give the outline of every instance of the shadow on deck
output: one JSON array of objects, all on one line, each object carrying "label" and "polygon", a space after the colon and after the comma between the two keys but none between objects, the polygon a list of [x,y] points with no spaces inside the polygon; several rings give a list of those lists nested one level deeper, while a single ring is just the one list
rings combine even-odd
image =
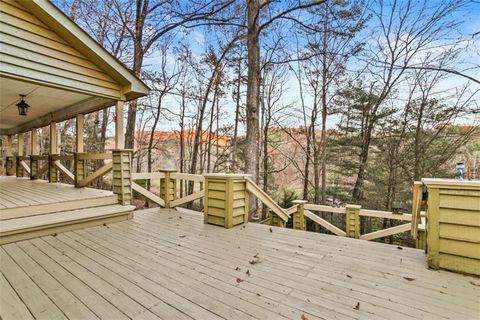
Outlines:
[{"label": "shadow on deck", "polygon": [[480,282],[478,278],[441,271],[427,270],[424,253],[420,250],[332,236],[250,223],[229,229],[204,224],[200,213],[161,209],[136,211],[132,220],[3,245],[0,249],[1,289],[1,314],[2,319],[41,318],[49,319],[60,318],[151,319],[155,318],[236,319],[334,319],[400,319],[411,318],[434,319],[478,319],[480,302]]}]

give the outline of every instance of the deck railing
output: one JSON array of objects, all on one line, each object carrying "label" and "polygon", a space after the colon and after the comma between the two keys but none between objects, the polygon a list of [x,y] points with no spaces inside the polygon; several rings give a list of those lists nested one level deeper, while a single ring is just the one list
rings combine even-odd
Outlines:
[{"label": "deck railing", "polygon": [[[341,208],[312,204],[302,200],[295,201],[292,207],[284,209],[246,175],[232,175],[224,174],[209,176],[215,182],[211,184],[212,188],[219,187],[218,180],[226,180],[233,179],[231,183],[240,187],[228,187],[230,182],[225,182],[222,190],[218,189],[211,192],[206,184],[206,176],[195,174],[179,173],[175,170],[162,170],[158,172],[140,173],[130,173],[130,157],[127,150],[114,150],[110,152],[97,154],[87,153],[75,153],[71,155],[41,155],[19,156],[14,159],[7,159],[8,173],[16,172],[17,176],[21,177],[28,173],[32,180],[44,177],[48,172],[48,181],[58,183],[60,175],[77,187],[84,187],[113,170],[112,181],[113,191],[119,195],[119,201],[123,203],[129,203],[133,190],[150,201],[166,208],[173,208],[191,203],[197,200],[207,203],[209,197],[213,197],[207,211],[218,212],[212,215],[218,215],[220,211],[225,212],[225,216],[232,215],[229,219],[224,219],[227,228],[235,225],[234,221],[241,223],[248,220],[248,213],[249,193],[256,197],[267,209],[269,216],[259,223],[285,227],[288,221],[292,218],[293,228],[306,230],[306,220],[312,221],[338,236],[343,236],[367,240],[373,240],[408,231],[412,231],[412,235],[417,241],[417,246],[425,247],[424,230],[421,224],[425,221],[420,211],[422,201],[420,185],[416,184],[414,190],[414,203],[413,210],[414,214],[398,214],[386,211],[368,210],[355,205],[351,205]],[[393,227],[364,234],[360,234],[360,217],[372,217],[407,222]],[[331,213],[345,216],[345,226],[343,230],[315,213]],[[88,172],[87,161],[107,160],[105,164],[93,172]],[[158,194],[139,183],[139,180],[148,180],[151,186],[156,179],[159,183],[159,190]],[[73,161],[73,173],[60,161]],[[220,198],[215,198],[215,193],[224,192]],[[14,171],[12,167],[13,163],[17,164]],[[30,162],[28,166],[26,161]]]},{"label": "deck railing", "polygon": [[[177,173],[176,170],[162,170],[159,172],[137,173],[132,173],[132,189],[147,199],[165,208],[172,208],[192,202],[199,199],[203,199],[204,195],[204,176],[196,174]],[[157,194],[135,182],[139,180],[149,180],[151,186],[153,180],[159,181],[159,193]],[[192,188],[193,192],[190,194],[181,190],[181,186],[190,184],[194,184]]]}]

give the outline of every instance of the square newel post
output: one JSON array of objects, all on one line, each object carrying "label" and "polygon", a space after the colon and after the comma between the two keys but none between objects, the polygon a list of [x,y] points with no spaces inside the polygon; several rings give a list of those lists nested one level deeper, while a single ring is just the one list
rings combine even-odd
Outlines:
[{"label": "square newel post", "polygon": [[247,190],[245,177],[250,176],[243,174],[205,174],[204,219],[205,223],[223,226],[226,228],[230,228],[234,226],[248,222],[248,214],[249,194]]},{"label": "square newel post", "polygon": [[80,186],[79,184],[81,180],[82,180],[86,177],[86,173],[85,160],[83,160],[81,156],[85,154],[86,153],[80,152],[75,152],[74,155],[74,183],[75,187],[79,188]]},{"label": "square newel post", "polygon": [[30,155],[30,178],[31,180],[35,180],[37,179],[36,176],[38,172],[39,168],[39,162],[38,155]]},{"label": "square newel post", "polygon": [[49,183],[54,183],[58,182],[58,171],[54,164],[55,160],[55,156],[58,156],[55,154],[49,154],[48,157],[49,171],[48,175]]},{"label": "square newel post", "polygon": [[15,175],[16,171],[16,157],[14,156],[7,156],[6,159],[5,167],[6,169],[6,174],[7,176],[11,176]]},{"label": "square newel post", "polygon": [[16,176],[19,177],[23,177],[24,175],[24,169],[22,165],[21,164],[21,157],[19,154],[16,158]]},{"label": "square newel post", "polygon": [[360,237],[360,212],[361,206],[359,205],[353,205],[347,204],[346,209],[346,236],[349,237],[359,239]]},{"label": "square newel post", "polygon": [[297,211],[293,213],[292,217],[293,219],[293,228],[296,229],[302,230],[306,230],[306,219],[304,213],[304,205],[308,203],[307,202],[306,200],[294,200],[292,204],[297,205]]},{"label": "square newel post", "polygon": [[131,176],[131,166],[132,150],[128,149],[116,149],[112,151],[112,182],[113,192],[118,195],[118,199],[119,203],[123,205],[127,205],[131,204],[132,197]]},{"label": "square newel post", "polygon": [[160,197],[164,200],[165,204],[165,208],[170,208],[170,202],[176,199],[177,184],[177,180],[172,178],[172,173],[176,173],[178,171],[175,169],[163,169],[159,171],[163,173],[164,173],[164,178],[160,179]]}]

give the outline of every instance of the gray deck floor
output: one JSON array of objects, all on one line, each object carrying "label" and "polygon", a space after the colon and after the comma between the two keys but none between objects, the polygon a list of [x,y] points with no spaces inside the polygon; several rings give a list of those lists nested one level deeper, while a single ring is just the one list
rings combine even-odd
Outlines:
[{"label": "gray deck floor", "polygon": [[480,279],[448,272],[427,270],[424,253],[418,250],[307,232],[250,224],[228,230],[223,228],[204,224],[201,214],[156,209],[137,211],[133,220],[4,245],[0,249],[0,316],[4,319],[94,319],[98,318],[107,319],[248,319],[408,319],[480,319]]}]

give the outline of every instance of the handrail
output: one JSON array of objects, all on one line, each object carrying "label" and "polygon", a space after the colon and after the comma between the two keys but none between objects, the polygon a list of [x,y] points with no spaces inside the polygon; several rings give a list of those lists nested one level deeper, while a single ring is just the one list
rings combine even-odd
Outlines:
[{"label": "handrail", "polygon": [[161,179],[165,177],[165,174],[162,172],[142,172],[140,173],[132,173],[132,180],[146,180],[157,179]]},{"label": "handrail", "polygon": [[[374,217],[379,218],[385,218],[393,220],[408,221],[412,221],[412,214],[402,213],[396,214],[392,212],[388,211],[373,210],[367,209],[360,209],[360,216]],[[346,207],[334,207],[323,205],[305,204],[305,209],[307,210],[324,212],[331,213],[337,213],[346,214]]]},{"label": "handrail", "polygon": [[78,159],[81,160],[107,160],[112,159],[112,153],[79,153],[78,155]]},{"label": "handrail", "polygon": [[174,172],[170,175],[172,179],[176,179],[183,180],[198,182],[204,182],[205,179],[203,175],[198,174],[180,173]]},{"label": "handrail", "polygon": [[279,206],[267,193],[260,188],[249,178],[245,176],[247,190],[253,194],[265,205],[271,210],[279,217],[285,222],[288,222],[289,216],[284,209]]}]

